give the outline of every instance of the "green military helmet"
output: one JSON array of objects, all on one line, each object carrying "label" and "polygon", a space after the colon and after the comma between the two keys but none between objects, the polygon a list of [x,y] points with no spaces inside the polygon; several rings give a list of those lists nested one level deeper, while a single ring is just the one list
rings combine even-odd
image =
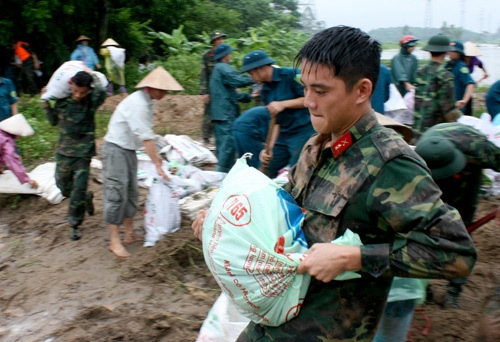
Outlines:
[{"label": "green military helmet", "polygon": [[451,51],[450,42],[449,38],[443,34],[439,34],[434,36],[429,39],[428,44],[421,50],[432,52],[446,52]]},{"label": "green military helmet", "polygon": [[453,176],[455,174],[463,170],[467,162],[463,153],[450,141],[442,137],[432,136],[430,137],[424,137],[416,144],[415,152],[423,158],[430,169],[434,179],[441,179]]},{"label": "green military helmet", "polygon": [[226,37],[226,34],[225,34],[219,30],[214,30],[216,31],[213,31],[210,37],[210,43],[214,43],[212,42],[217,39],[222,37]]}]

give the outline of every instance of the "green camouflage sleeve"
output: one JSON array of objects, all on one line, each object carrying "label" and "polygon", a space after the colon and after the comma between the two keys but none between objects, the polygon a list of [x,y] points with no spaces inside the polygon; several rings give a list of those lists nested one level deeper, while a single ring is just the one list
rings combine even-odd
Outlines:
[{"label": "green camouflage sleeve", "polygon": [[[363,271],[367,272],[374,276],[379,276],[387,272],[392,276],[423,278],[445,278],[449,279],[465,277],[469,274],[473,267],[476,259],[476,250],[457,210],[444,204],[440,198],[441,192],[423,166],[419,168],[418,163],[410,162],[404,157],[394,159],[385,164],[368,191],[367,204],[378,216],[378,226],[383,230],[394,230],[395,236],[392,244],[378,244],[361,246]],[[397,184],[393,181],[395,177],[399,178]]]},{"label": "green camouflage sleeve", "polygon": [[462,115],[461,111],[455,108],[455,103],[456,101],[455,96],[453,75],[449,72],[443,68],[440,73],[439,79],[440,81],[440,85],[437,90],[438,105],[444,115],[444,122],[456,122],[458,118]]},{"label": "green camouflage sleeve", "polygon": [[47,120],[48,120],[51,126],[56,126],[58,123],[58,116],[57,112],[50,102],[49,101],[49,105],[45,107],[44,108]]}]

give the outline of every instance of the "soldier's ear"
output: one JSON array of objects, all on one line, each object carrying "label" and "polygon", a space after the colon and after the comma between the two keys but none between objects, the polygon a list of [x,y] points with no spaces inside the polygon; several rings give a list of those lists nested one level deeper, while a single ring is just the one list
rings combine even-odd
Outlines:
[{"label": "soldier's ear", "polygon": [[373,87],[373,83],[367,78],[363,78],[356,83],[353,88],[353,91],[356,91],[358,96],[356,103],[362,103],[367,101],[370,102],[370,98],[372,94]]}]

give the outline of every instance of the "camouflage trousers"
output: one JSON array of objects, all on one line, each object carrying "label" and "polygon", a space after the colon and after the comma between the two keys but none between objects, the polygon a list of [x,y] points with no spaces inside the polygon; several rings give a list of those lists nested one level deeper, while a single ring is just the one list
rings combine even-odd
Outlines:
[{"label": "camouflage trousers", "polygon": [[69,207],[67,217],[68,222],[72,226],[79,226],[83,221],[85,214],[86,193],[90,167],[91,157],[70,157],[58,154],[56,154],[56,165],[55,178],[57,187],[59,188],[63,196],[69,198]]},{"label": "camouflage trousers", "polygon": [[202,136],[204,140],[204,141],[208,140],[212,137],[213,133],[213,124],[211,120],[210,103],[205,103],[204,114],[203,113],[202,124]]},{"label": "camouflage trousers", "polygon": [[299,314],[288,322],[276,327],[265,326],[250,322],[238,338],[237,342],[273,341],[278,342],[310,342],[314,341],[371,342],[374,337],[378,323],[381,317],[392,279],[381,277],[373,281],[363,279],[343,281],[332,281],[326,284],[313,279]]}]

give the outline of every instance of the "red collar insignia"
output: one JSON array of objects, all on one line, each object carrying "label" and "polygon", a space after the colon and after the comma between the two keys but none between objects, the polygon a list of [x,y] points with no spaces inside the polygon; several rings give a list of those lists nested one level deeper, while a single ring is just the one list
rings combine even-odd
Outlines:
[{"label": "red collar insignia", "polygon": [[348,148],[352,145],[353,141],[351,132],[348,132],[345,134],[332,144],[332,151],[335,158],[337,158]]}]

